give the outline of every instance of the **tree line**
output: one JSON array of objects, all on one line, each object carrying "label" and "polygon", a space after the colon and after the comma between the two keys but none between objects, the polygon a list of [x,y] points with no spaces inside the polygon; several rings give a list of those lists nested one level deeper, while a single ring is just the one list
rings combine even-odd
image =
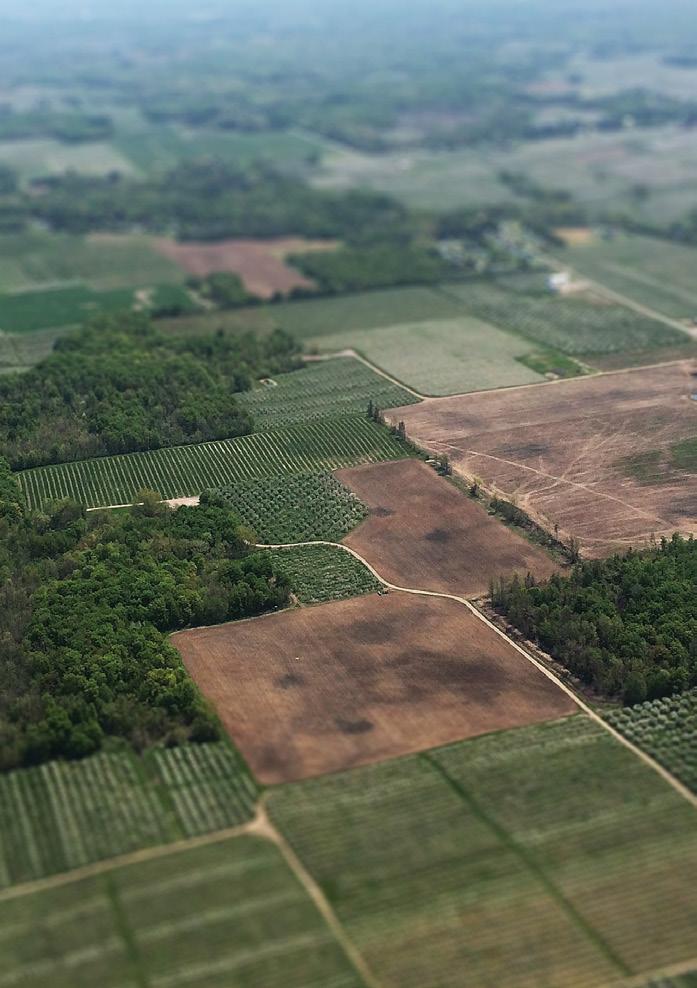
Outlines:
[{"label": "tree line", "polygon": [[56,231],[79,234],[105,230],[125,232],[136,227],[154,232],[172,233],[183,240],[215,240],[230,237],[271,237],[291,234],[322,238],[339,238],[358,243],[371,242],[409,233],[412,224],[406,209],[386,195],[365,191],[330,192],[314,189],[295,176],[282,173],[266,163],[234,164],[213,158],[186,160],[169,171],[141,180],[115,173],[105,176],[91,176],[73,172],[43,178],[35,183],[33,191],[17,193],[3,204],[6,211],[23,217],[24,223],[38,219]]},{"label": "tree line", "polygon": [[518,576],[496,580],[491,591],[493,606],[527,637],[535,641],[585,683],[609,698],[622,698],[627,705],[674,694],[697,685],[697,541],[675,535],[647,551],[629,551],[603,560],[581,561],[568,576],[556,575],[540,586],[529,576],[523,581]]}]

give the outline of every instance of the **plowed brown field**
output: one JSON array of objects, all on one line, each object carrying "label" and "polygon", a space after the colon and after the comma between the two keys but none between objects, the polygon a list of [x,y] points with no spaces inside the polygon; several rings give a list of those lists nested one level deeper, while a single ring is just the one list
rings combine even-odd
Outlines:
[{"label": "plowed brown field", "polygon": [[200,277],[216,272],[231,272],[239,275],[248,291],[261,298],[270,298],[277,292],[286,294],[295,287],[311,287],[314,283],[286,263],[285,259],[289,254],[336,248],[337,244],[331,241],[312,241],[301,238],[279,238],[271,240],[233,239],[211,242],[178,242],[169,238],[160,237],[153,240],[153,246],[163,255],[179,265],[190,274]]},{"label": "plowed brown field", "polygon": [[546,579],[558,568],[548,555],[492,517],[476,502],[460,492],[423,462],[411,459],[339,470],[336,476],[360,497],[370,510],[369,517],[342,541],[362,555],[389,581],[397,585],[468,596],[478,595],[487,591],[491,579],[501,575],[532,572],[539,579]]},{"label": "plowed brown field", "polygon": [[[690,398],[697,390],[697,365],[688,360],[676,364],[543,385],[427,401],[390,412],[392,421],[404,420],[410,437],[429,449],[449,455],[456,470],[469,477],[476,476],[529,512],[550,529],[556,522],[562,535],[577,537],[588,554],[599,556],[648,541],[652,534],[688,533],[697,530],[697,473],[679,468],[670,448],[682,440],[697,438],[697,401]],[[631,463],[638,453],[648,456],[647,464],[658,463],[663,466],[643,476],[641,462],[633,470]]]},{"label": "plowed brown field", "polygon": [[221,626],[182,632],[172,638],[193,678],[217,710],[220,719],[260,780],[266,783],[286,782],[365,764],[488,732],[563,716],[577,709],[571,699],[498,635],[455,601],[395,593],[351,599]]}]

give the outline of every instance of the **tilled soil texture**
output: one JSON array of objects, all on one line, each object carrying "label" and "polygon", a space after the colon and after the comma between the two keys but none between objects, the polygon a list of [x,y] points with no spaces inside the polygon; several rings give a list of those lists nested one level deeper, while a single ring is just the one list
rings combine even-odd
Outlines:
[{"label": "tilled soil texture", "polygon": [[480,595],[488,590],[491,579],[516,572],[524,576],[529,572],[539,579],[545,579],[559,568],[547,553],[512,531],[421,461],[406,460],[338,470],[335,476],[369,507],[369,517],[342,541],[367,559],[385,579],[396,585],[467,596]]},{"label": "tilled soil texture", "polygon": [[266,784],[292,781],[374,762],[493,731],[559,717],[576,711],[575,702],[507,643],[457,602],[399,593],[346,600],[215,627],[185,631],[172,638],[194,680],[214,706],[223,723],[258,778]]},{"label": "tilled soil texture", "polygon": [[686,362],[524,388],[427,401],[390,412],[391,421],[404,420],[410,438],[435,452],[448,454],[456,470],[468,477],[475,476],[516,503],[551,530],[556,523],[562,536],[578,538],[586,554],[598,557],[650,541],[652,536],[697,531],[697,474],[684,443],[697,440],[697,363]]},{"label": "tilled soil texture", "polygon": [[270,298],[276,293],[286,294],[296,287],[313,287],[314,283],[286,263],[285,258],[292,254],[318,250],[334,249],[338,244],[331,241],[312,241],[301,238],[279,238],[271,240],[234,239],[211,242],[178,242],[168,238],[156,238],[152,245],[164,256],[178,264],[190,274],[201,278],[215,272],[231,272],[239,275],[248,291],[260,298]]}]

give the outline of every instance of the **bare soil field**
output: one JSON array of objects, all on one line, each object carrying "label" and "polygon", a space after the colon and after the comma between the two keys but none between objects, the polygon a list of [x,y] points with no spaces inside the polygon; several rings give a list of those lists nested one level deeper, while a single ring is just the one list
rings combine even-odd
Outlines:
[{"label": "bare soil field", "polygon": [[324,240],[316,241],[299,238],[279,238],[271,240],[231,239],[213,242],[178,242],[169,238],[162,237],[153,239],[153,245],[156,250],[192,275],[202,278],[211,273],[224,271],[238,274],[249,292],[263,299],[271,298],[276,292],[286,294],[296,287],[313,287],[313,282],[288,265],[285,259],[291,254],[319,250],[331,250],[336,248],[337,242]]},{"label": "bare soil field", "polygon": [[487,513],[481,505],[460,492],[421,461],[405,460],[336,471],[338,479],[355,493],[369,508],[369,517],[342,541],[366,558],[386,580],[398,585],[472,597],[486,592],[491,579],[501,575],[533,573],[540,580],[548,577],[559,568],[543,549],[533,545]]},{"label": "bare soil field", "polygon": [[[550,529],[557,523],[561,535],[577,537],[588,555],[599,556],[648,541],[652,535],[697,531],[697,475],[681,467],[670,451],[682,441],[697,438],[697,402],[690,397],[697,392],[697,362],[684,361],[674,364],[557,382],[550,384],[427,401],[390,412],[392,421],[405,420],[408,435],[422,446],[450,456],[455,469],[467,477],[475,476],[513,501]],[[648,477],[648,467],[654,462],[673,464]],[[636,458],[643,453],[647,466]]]},{"label": "bare soil field", "polygon": [[291,781],[379,761],[493,731],[573,714],[575,703],[505,641],[455,601],[391,592],[283,612],[267,617],[178,633],[171,638],[194,680],[214,706],[225,727],[260,780],[268,784]]}]

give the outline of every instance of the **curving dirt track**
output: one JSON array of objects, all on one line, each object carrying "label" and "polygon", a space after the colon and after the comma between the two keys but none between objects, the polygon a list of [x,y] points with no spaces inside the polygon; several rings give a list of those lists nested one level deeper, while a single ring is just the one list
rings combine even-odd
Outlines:
[{"label": "curving dirt track", "polygon": [[[689,397],[697,391],[697,367],[691,360],[679,363],[531,387],[427,401],[390,412],[392,421],[404,420],[411,439],[438,453],[449,453],[455,470],[469,477],[475,476],[515,502],[550,529],[556,522],[562,535],[578,537],[587,555],[602,556],[631,545],[646,543],[652,535],[697,531],[697,474],[679,467],[671,457],[671,447],[683,440],[697,438],[697,402]],[[660,466],[653,474],[632,467],[629,461],[641,453]]]},{"label": "curving dirt track", "polygon": [[487,591],[491,579],[501,575],[533,573],[540,580],[548,577],[559,568],[546,553],[492,517],[476,502],[460,492],[421,461],[403,460],[340,470],[335,473],[341,482],[355,492],[369,508],[370,516],[344,539],[344,543],[369,559],[386,579],[392,583],[467,596],[477,596]]},{"label": "curving dirt track", "polygon": [[386,596],[374,595],[278,613],[268,617],[182,632],[171,637],[192,677],[212,704],[257,777],[266,784],[291,781],[399,756],[490,731],[544,721],[576,712],[576,702],[516,651],[514,647],[455,600],[393,592]]}]

